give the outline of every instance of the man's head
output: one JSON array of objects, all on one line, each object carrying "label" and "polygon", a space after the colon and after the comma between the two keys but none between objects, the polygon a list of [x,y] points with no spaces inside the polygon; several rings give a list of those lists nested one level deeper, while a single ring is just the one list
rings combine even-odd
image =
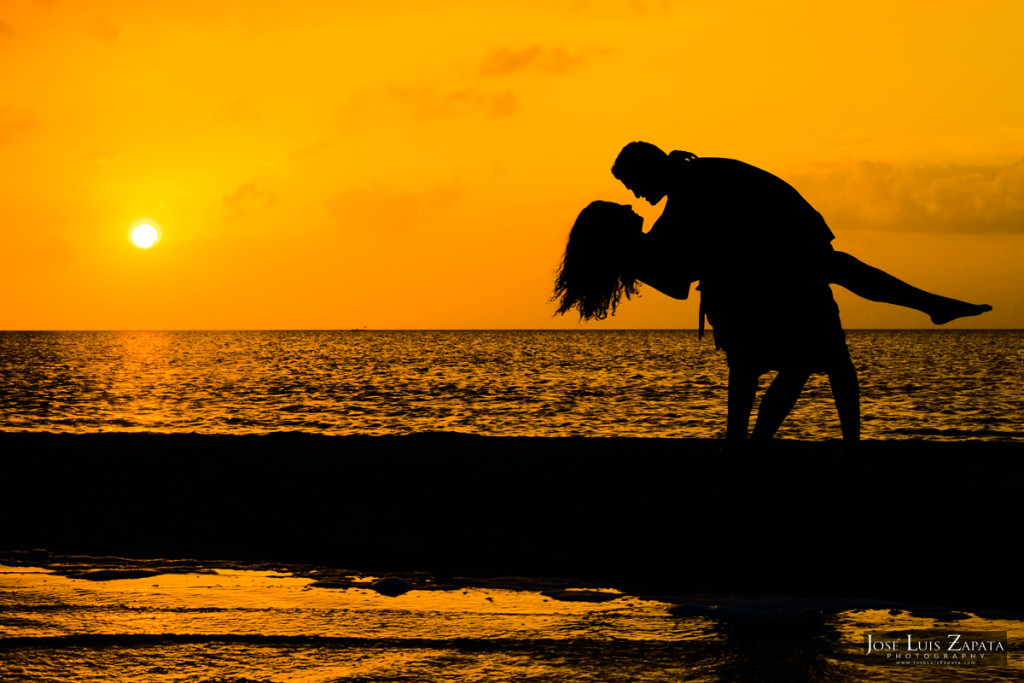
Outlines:
[{"label": "man's head", "polygon": [[612,166],[612,173],[618,179],[639,198],[644,198],[652,205],[656,205],[667,194],[669,173],[668,155],[658,147],[650,143],[639,141],[628,143],[621,151]]}]

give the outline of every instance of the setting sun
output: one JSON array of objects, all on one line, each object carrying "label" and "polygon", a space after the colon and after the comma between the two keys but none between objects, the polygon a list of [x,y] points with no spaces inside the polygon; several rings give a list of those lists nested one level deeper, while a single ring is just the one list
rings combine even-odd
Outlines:
[{"label": "setting sun", "polygon": [[135,224],[130,232],[130,240],[136,246],[143,249],[148,249],[157,243],[161,237],[159,231],[153,224],[146,222]]}]

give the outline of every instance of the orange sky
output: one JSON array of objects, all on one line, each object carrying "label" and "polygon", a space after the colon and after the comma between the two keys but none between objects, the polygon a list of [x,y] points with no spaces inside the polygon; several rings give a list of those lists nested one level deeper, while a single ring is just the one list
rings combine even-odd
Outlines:
[{"label": "orange sky", "polygon": [[[951,326],[1024,328],[1024,99],[1020,87],[1024,2],[973,0],[822,2],[506,0],[370,3],[295,0],[289,3],[0,0],[0,329],[472,328],[576,327],[574,318],[552,318],[552,278],[574,215],[593,198],[630,203],[651,222],[661,210],[636,201],[608,172],[618,149],[630,139],[748,161],[788,179],[822,212],[837,235],[835,246],[924,288],[996,307],[992,313]],[[694,327],[697,301],[675,302],[649,289],[598,327]],[[846,327],[929,327],[923,314],[862,301],[836,288]],[[127,242],[128,228],[143,217],[160,224],[164,240],[146,252]]]}]

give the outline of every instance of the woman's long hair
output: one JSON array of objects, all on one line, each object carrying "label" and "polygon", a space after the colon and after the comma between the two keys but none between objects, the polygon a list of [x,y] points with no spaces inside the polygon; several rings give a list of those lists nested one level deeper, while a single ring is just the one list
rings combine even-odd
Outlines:
[{"label": "woman's long hair", "polygon": [[553,299],[559,303],[557,314],[563,314],[574,308],[578,310],[581,320],[605,319],[610,311],[613,316],[623,294],[628,299],[633,295],[638,295],[639,282],[627,269],[629,227],[624,222],[626,207],[611,202],[595,201],[581,211],[572,228],[556,279]]}]

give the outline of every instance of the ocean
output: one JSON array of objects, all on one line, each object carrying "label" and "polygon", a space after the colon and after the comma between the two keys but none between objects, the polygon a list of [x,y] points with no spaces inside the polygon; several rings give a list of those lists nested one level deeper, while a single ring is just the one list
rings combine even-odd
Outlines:
[{"label": "ocean", "polygon": [[[59,458],[30,447],[0,456],[43,463],[9,462],[2,538],[72,538],[88,555],[62,555],[0,540],[0,680],[188,683],[332,683],[344,681],[1008,681],[1024,679],[1024,614],[997,603],[952,606],[938,599],[922,602],[805,590],[779,594],[688,592],[686,577],[705,575],[715,553],[737,544],[735,576],[758,578],[800,573],[833,577],[837,587],[866,566],[883,578],[902,567],[927,566],[929,586],[980,579],[991,583],[990,594],[1017,595],[1000,539],[1012,545],[1014,484],[983,485],[1006,467],[992,454],[1024,442],[1024,331],[849,331],[848,342],[860,377],[864,438],[928,456],[975,441],[986,473],[979,475],[955,453],[948,486],[941,471],[917,480],[905,457],[894,481],[884,476],[895,464],[870,461],[879,471],[755,472],[707,463],[695,469],[621,466],[606,456],[579,477],[542,466],[525,471],[452,433],[505,437],[674,437],[680,458],[700,450],[694,440],[722,437],[726,426],[726,357],[693,331],[573,331],[0,332],[0,432],[44,432],[34,443],[58,443],[44,433],[68,433]],[[628,550],[642,579],[645,559],[683,552],[677,590],[664,596],[596,580],[526,576],[474,577],[381,566],[348,546],[388,550],[411,539],[415,546],[538,560],[559,546],[599,558]],[[416,437],[456,451],[455,460],[422,453],[381,456],[417,468],[412,475],[364,463],[352,481],[317,458],[344,458],[352,440],[301,456],[307,435]],[[997,652],[915,652],[898,661],[882,651],[866,654],[868,632],[892,636],[983,632],[1008,644],[1005,662]],[[825,377],[814,377],[778,436],[795,443],[839,439],[839,426]],[[223,536],[266,557],[298,546],[311,555],[352,557],[357,568],[282,560],[182,556],[166,549]],[[160,434],[251,435],[260,452],[218,454],[215,443],[199,453],[175,454],[156,442],[194,443],[208,437],[159,436]],[[149,551],[127,560],[87,549],[135,535]],[[490,456],[502,461],[478,472],[459,464],[455,481],[446,465]],[[585,445],[619,439],[565,439],[584,455],[599,450]],[[904,516],[911,530],[870,536],[869,528],[898,529]],[[835,476],[861,478],[871,486],[836,485]],[[773,520],[791,521],[774,544]],[[560,505],[529,497],[565,495],[570,496]],[[522,440],[495,439],[506,452]],[[898,576],[899,585],[915,585],[915,576]]]},{"label": "ocean", "polygon": [[[0,430],[65,432],[144,431],[163,433],[244,434],[296,431],[335,435],[458,432],[497,436],[602,436],[719,438],[724,434],[728,368],[709,337],[698,341],[695,331],[573,331],[221,331],[119,332],[0,332]],[[864,439],[1024,440],[1024,331],[848,331],[848,344],[860,377]],[[826,377],[813,376],[778,437],[814,441],[839,438],[839,426]]]},{"label": "ocean", "polygon": [[[193,566],[180,562],[161,569],[98,569],[78,564],[55,570],[0,565],[0,676],[4,681],[87,682],[130,681],[217,683],[334,683],[358,681],[532,681],[556,683],[563,681],[828,682],[1014,681],[1024,676],[1020,645],[1024,640],[1024,621],[998,614],[976,615],[875,601],[767,597],[695,596],[682,605],[622,594],[610,587],[564,588],[556,583],[507,578],[490,584],[411,590],[396,596],[379,593],[377,577],[340,571],[324,582],[321,569],[299,575],[279,567]],[[937,633],[945,646],[949,633],[986,632],[1009,644],[1009,650],[904,652],[902,662],[882,651],[867,655],[865,633]]]}]

